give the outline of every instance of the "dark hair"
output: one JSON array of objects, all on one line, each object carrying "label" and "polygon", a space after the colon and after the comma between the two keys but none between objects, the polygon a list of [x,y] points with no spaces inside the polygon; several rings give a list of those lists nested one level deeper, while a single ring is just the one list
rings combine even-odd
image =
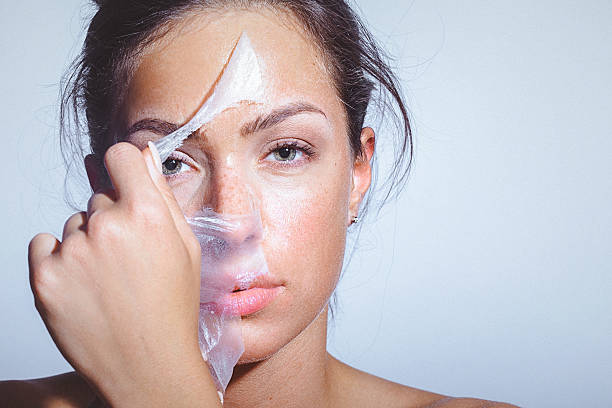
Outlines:
[{"label": "dark hair", "polygon": [[[380,206],[391,196],[400,191],[407,178],[413,158],[413,142],[409,118],[398,81],[388,63],[389,59],[376,42],[362,21],[344,0],[97,0],[98,9],[90,23],[81,53],[64,80],[60,114],[62,150],[67,163],[74,163],[74,153],[84,154],[90,148],[100,165],[107,148],[116,142],[113,127],[134,65],[133,60],[145,46],[166,33],[175,21],[183,17],[186,12],[196,9],[250,8],[262,6],[289,13],[294,16],[312,38],[322,53],[338,94],[346,109],[349,143],[355,155],[361,154],[360,134],[368,108],[375,102],[382,116],[391,115],[396,127],[394,148],[395,161],[382,185],[383,193]],[[371,200],[370,192],[363,207]]]}]

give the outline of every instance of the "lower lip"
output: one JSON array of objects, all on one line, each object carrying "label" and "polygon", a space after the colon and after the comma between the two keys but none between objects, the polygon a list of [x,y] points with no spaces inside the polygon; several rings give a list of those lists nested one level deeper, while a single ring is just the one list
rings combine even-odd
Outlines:
[{"label": "lower lip", "polygon": [[261,310],[271,303],[281,291],[281,287],[267,288],[260,288],[256,287],[246,290],[229,293],[220,304],[215,305],[207,304],[208,307],[213,306],[212,309],[221,309],[224,311],[236,316],[245,316],[253,314]]}]

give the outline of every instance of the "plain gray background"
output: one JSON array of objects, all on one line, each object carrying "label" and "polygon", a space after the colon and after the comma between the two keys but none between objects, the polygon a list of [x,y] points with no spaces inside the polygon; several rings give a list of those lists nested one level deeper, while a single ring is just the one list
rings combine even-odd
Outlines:
[{"label": "plain gray background", "polygon": [[[362,12],[380,40],[395,54],[413,115],[417,146],[415,169],[402,197],[365,225],[352,260],[338,290],[339,303],[329,342],[332,353],[357,367],[398,382],[447,394],[509,401],[527,407],[612,407],[612,263],[611,259],[612,149],[612,1],[517,1],[379,0],[358,2]],[[84,20],[92,10],[81,0],[7,2],[0,3],[1,113],[5,170],[0,179],[4,197],[0,204],[2,272],[0,279],[0,379],[46,376],[71,369],[54,346],[34,308],[28,282],[27,243],[39,230],[60,234],[63,223],[72,211],[63,203],[63,168],[58,148],[56,117],[58,80],[82,41]],[[383,155],[380,163],[385,164],[385,129],[378,129]]]}]

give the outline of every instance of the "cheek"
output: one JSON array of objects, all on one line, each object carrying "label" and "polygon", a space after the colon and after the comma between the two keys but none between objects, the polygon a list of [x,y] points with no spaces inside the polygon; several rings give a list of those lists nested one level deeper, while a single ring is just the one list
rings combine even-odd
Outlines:
[{"label": "cheek", "polygon": [[344,251],[346,228],[346,216],[348,209],[348,187],[344,177],[336,173],[335,177],[319,177],[317,182],[310,180],[299,188],[288,189],[284,191],[271,191],[262,204],[262,221],[264,225],[264,244],[269,267],[272,273],[287,280],[287,287],[296,286],[313,295],[318,294],[322,297],[329,296],[335,285],[341,269]]}]

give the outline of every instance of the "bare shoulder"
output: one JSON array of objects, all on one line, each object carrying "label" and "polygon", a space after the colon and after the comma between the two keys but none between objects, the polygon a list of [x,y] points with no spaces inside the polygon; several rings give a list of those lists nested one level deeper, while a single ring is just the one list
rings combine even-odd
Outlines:
[{"label": "bare shoulder", "polygon": [[446,397],[422,408],[519,408],[515,405],[505,403],[472,398],[459,398]]},{"label": "bare shoulder", "polygon": [[75,372],[70,372],[54,376],[28,380],[0,381],[0,394],[4,403],[8,406],[17,408],[24,407],[63,408],[82,407],[86,407],[96,399],[95,395],[85,381]]},{"label": "bare shoulder", "polygon": [[336,402],[335,406],[344,407],[368,407],[372,406],[394,408],[517,408],[516,406],[509,404],[470,398],[454,398],[392,382],[356,369],[345,364],[330,356],[329,369],[333,383],[332,390],[332,397]]}]

